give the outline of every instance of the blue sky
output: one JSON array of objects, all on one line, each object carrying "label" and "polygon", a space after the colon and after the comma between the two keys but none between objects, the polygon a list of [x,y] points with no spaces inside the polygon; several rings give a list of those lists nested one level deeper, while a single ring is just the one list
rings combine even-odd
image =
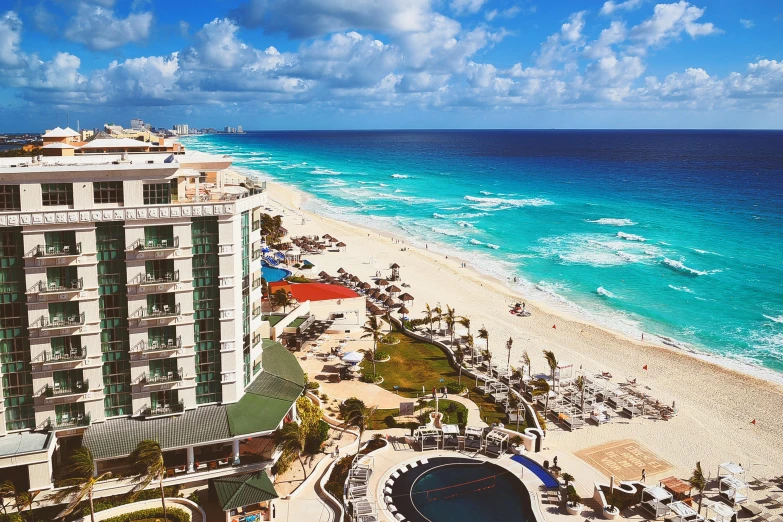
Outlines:
[{"label": "blue sky", "polygon": [[90,128],[114,121],[126,125],[135,116],[162,127],[184,122],[196,127],[241,125],[246,129],[428,128],[780,128],[783,114],[783,5],[778,1],[699,0],[659,3],[643,0],[586,1],[486,0],[241,0],[153,2],[149,0],[3,0],[0,4],[0,131],[36,131],[69,121]]}]

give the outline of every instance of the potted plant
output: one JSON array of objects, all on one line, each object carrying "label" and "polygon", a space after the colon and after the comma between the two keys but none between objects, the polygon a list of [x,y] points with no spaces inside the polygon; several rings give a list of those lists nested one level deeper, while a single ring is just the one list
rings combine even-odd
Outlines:
[{"label": "potted plant", "polygon": [[603,518],[609,520],[613,520],[619,516],[619,510],[616,505],[619,499],[619,495],[613,489],[609,491],[604,493],[606,504],[603,510]]},{"label": "potted plant", "polygon": [[566,507],[567,513],[570,515],[580,515],[584,506],[581,503],[581,497],[576,491],[573,485],[569,484],[566,489],[566,500],[567,498]]},{"label": "potted plant", "polygon": [[520,456],[524,452],[524,448],[523,441],[522,437],[518,435],[515,435],[510,438],[509,442],[511,445],[515,454]]}]

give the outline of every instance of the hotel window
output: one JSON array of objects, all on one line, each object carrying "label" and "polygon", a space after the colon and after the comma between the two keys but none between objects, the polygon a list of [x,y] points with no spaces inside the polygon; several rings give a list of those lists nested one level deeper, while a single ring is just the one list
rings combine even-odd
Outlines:
[{"label": "hotel window", "polygon": [[0,211],[21,211],[20,194],[20,185],[0,185]]},{"label": "hotel window", "polygon": [[121,181],[109,181],[105,182],[93,182],[94,196],[94,203],[98,204],[109,203],[117,203],[122,204],[124,200],[123,195],[123,185]]},{"label": "hotel window", "polygon": [[167,204],[171,203],[171,185],[167,183],[149,183],[143,185],[143,199],[145,205],[154,205]]},{"label": "hotel window", "polygon": [[42,194],[42,206],[73,206],[73,186],[69,183],[50,183],[50,184],[41,184]]}]

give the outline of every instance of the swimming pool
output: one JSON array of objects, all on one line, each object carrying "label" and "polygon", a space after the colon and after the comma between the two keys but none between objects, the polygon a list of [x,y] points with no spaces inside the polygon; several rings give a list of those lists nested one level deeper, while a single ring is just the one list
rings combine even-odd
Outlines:
[{"label": "swimming pool", "polygon": [[451,522],[457,520],[480,520],[484,522],[506,522],[510,521],[531,522],[536,521],[531,509],[529,495],[519,478],[506,469],[491,463],[471,459],[442,457],[430,459],[426,462],[404,472],[392,486],[395,507],[406,520],[417,522]]},{"label": "swimming pool", "polygon": [[268,265],[262,265],[262,276],[267,282],[267,283],[280,281],[287,277],[291,275],[290,271],[285,269],[267,266]]}]

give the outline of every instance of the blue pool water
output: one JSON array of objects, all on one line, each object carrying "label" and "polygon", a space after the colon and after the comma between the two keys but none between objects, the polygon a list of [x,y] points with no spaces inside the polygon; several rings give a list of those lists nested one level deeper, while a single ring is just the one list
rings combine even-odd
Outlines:
[{"label": "blue pool water", "polygon": [[460,520],[479,520],[483,522],[535,521],[530,508],[529,497],[520,480],[505,469],[487,462],[479,464],[447,464],[427,472],[415,482],[411,491],[411,498],[416,509],[431,522],[450,522]]},{"label": "blue pool water", "polygon": [[539,478],[547,488],[559,487],[559,482],[539,464],[533,460],[527,457],[519,455],[515,455],[511,457],[511,460],[519,463]]},{"label": "blue pool water", "polygon": [[526,295],[639,339],[641,333],[668,337],[690,349],[717,356],[726,364],[744,363],[766,371],[783,372],[783,131],[419,131],[309,132],[305,131],[210,135],[182,139],[189,148],[234,156],[235,166],[263,179],[272,179],[298,187],[314,196],[306,205],[311,211],[406,236],[415,244],[465,259],[478,269],[507,281]]},{"label": "blue pool water", "polygon": [[267,266],[268,265],[262,265],[262,276],[267,282],[267,283],[280,281],[289,276],[291,272],[285,269]]}]

